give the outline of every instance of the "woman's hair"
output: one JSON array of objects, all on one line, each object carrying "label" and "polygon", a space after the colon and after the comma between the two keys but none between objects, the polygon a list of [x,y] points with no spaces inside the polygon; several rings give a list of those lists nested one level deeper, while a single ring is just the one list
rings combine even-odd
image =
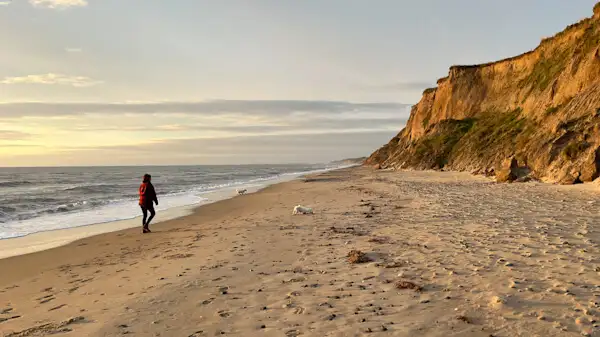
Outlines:
[{"label": "woman's hair", "polygon": [[151,175],[149,174],[144,174],[143,178],[143,182],[145,183],[150,182],[151,178]]}]

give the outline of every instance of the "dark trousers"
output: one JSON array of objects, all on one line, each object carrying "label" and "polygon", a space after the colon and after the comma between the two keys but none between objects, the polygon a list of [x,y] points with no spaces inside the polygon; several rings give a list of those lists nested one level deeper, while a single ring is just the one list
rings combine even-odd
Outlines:
[{"label": "dark trousers", "polygon": [[[143,221],[142,223],[144,228],[148,228],[148,226],[151,221],[155,215],[154,204],[150,203],[145,205],[140,205],[143,215]],[[150,214],[149,218],[148,216],[148,211]]]}]

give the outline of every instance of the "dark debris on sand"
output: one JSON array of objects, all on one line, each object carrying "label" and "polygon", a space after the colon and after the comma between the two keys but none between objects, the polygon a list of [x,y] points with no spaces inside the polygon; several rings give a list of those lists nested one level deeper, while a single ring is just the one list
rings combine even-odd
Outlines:
[{"label": "dark debris on sand", "polygon": [[414,290],[418,292],[420,292],[424,289],[420,286],[419,286],[412,282],[408,281],[400,280],[402,281],[397,281],[395,285],[397,289],[401,289],[401,290],[405,289],[409,289]]},{"label": "dark debris on sand", "polygon": [[353,250],[348,253],[347,258],[348,256],[348,262],[352,264],[357,264],[364,263],[372,261],[366,254],[358,250]]},{"label": "dark debris on sand", "polygon": [[376,243],[381,244],[386,244],[391,242],[389,241],[391,241],[389,237],[374,236],[369,239],[368,238],[368,242]]}]

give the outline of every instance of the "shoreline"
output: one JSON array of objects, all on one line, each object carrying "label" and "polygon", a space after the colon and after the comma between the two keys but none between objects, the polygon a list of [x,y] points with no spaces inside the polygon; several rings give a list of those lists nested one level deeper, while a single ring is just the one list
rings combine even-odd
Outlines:
[{"label": "shoreline", "polygon": [[[39,252],[51,249],[72,243],[76,241],[97,235],[141,227],[139,223],[141,216],[133,218],[79,226],[67,228],[42,231],[18,237],[10,238],[0,239],[0,260],[6,258]],[[151,224],[153,225],[187,216],[193,214],[194,208],[202,206],[193,205],[174,207],[160,212],[161,218]]]},{"label": "shoreline", "polygon": [[[106,204],[101,204],[95,207],[74,211],[54,212],[20,220],[10,220],[5,223],[9,226],[0,238],[0,241],[14,239],[45,232],[50,232],[67,229],[112,223],[135,219],[141,216],[137,204],[137,197],[122,199],[117,198]],[[246,180],[234,180],[227,183],[214,185],[205,182],[198,185],[188,185],[189,189],[160,195],[161,201],[160,205],[155,207],[158,213],[163,214],[173,209],[192,208],[206,203],[206,196],[218,195],[228,191],[233,191],[237,188],[248,188],[263,187],[281,181],[286,181],[306,174],[310,174],[354,166],[352,165],[343,165],[339,166],[325,166],[304,171],[283,172],[276,174],[270,173],[265,176],[250,177]],[[115,208],[119,208],[125,205],[126,214],[112,214]],[[193,200],[172,200],[182,196],[192,197]],[[97,217],[93,215],[109,213],[109,216]],[[64,206],[58,206],[59,209],[66,206],[72,203],[66,200]],[[43,227],[39,232],[35,230],[39,225]]]},{"label": "shoreline", "polygon": [[[131,218],[77,226],[73,227],[47,230],[16,237],[0,239],[0,260],[7,258],[39,252],[67,245],[82,239],[104,234],[122,231],[139,227],[139,222],[141,215]],[[356,166],[349,165],[336,168],[319,170],[290,174],[267,180],[223,188],[218,190],[202,193],[202,202],[194,204],[169,208],[158,212],[151,226],[192,215],[205,205],[237,197],[234,190],[242,188],[248,189],[246,194],[252,194],[270,186],[302,178],[302,176],[352,168]],[[132,203],[132,207],[137,206]]]},{"label": "shoreline", "polygon": [[[12,271],[11,275],[0,275],[0,289],[5,285],[26,278],[30,278],[41,272],[70,265],[70,262],[85,259],[94,259],[95,252],[90,252],[85,248],[93,242],[104,242],[103,245],[110,246],[112,241],[127,237],[129,242],[137,244],[142,238],[152,242],[180,222],[186,222],[195,217],[205,217],[212,218],[212,209],[228,208],[228,204],[238,203],[238,200],[250,197],[260,197],[261,193],[267,193],[273,189],[285,189],[287,184],[298,182],[303,178],[336,172],[350,171],[362,168],[361,166],[351,166],[339,168],[321,170],[315,173],[304,173],[287,177],[283,180],[260,186],[256,186],[252,192],[244,195],[231,194],[219,199],[199,205],[182,206],[188,208],[189,213],[172,219],[156,222],[151,228],[156,229],[150,234],[141,234],[137,225],[129,227],[82,237],[40,250],[0,258],[0,270],[9,270],[11,266],[18,265],[22,267]],[[86,226],[63,229],[58,231],[70,232]],[[12,240],[21,239],[25,240],[28,236],[6,239],[6,243]],[[227,188],[233,191],[241,186]],[[2,244],[4,240],[0,240],[0,250]],[[76,255],[71,252],[77,250]],[[40,233],[52,233],[53,231]],[[92,227],[97,225],[87,225]],[[238,210],[242,210],[244,206]]]}]

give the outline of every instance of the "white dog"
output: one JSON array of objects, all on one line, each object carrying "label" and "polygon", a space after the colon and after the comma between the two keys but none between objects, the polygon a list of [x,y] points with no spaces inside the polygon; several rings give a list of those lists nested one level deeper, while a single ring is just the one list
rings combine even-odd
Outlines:
[{"label": "white dog", "polygon": [[313,214],[313,212],[312,208],[307,207],[299,205],[298,205],[294,207],[292,215],[302,214]]},{"label": "white dog", "polygon": [[245,194],[247,191],[247,189],[236,189],[237,194],[240,195]]}]

